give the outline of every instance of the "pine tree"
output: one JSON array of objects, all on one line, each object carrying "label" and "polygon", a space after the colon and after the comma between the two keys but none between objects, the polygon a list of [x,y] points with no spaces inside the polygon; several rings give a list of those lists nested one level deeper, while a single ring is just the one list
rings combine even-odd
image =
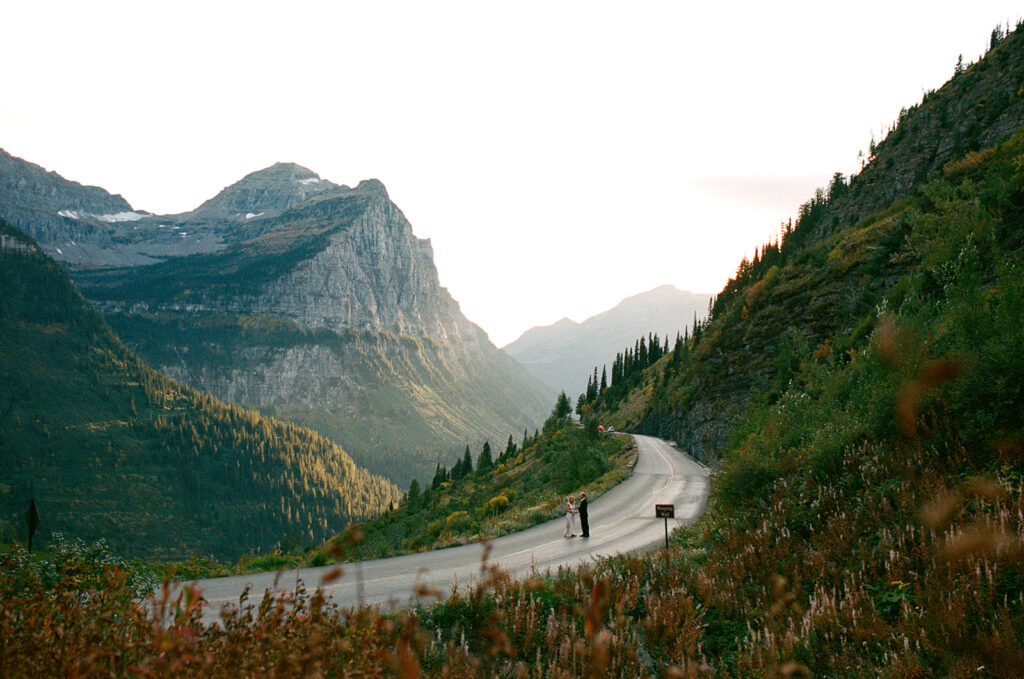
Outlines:
[{"label": "pine tree", "polygon": [[435,470],[435,474],[432,481],[431,486],[432,489],[437,489],[448,480],[447,469],[438,463]]},{"label": "pine tree", "polygon": [[477,462],[477,470],[478,474],[483,475],[493,467],[492,451],[488,441],[485,441],[480,455]]},{"label": "pine tree", "polygon": [[572,414],[572,406],[564,391],[561,391],[556,401],[556,404],[552,412],[552,417],[556,420],[561,420]]},{"label": "pine tree", "polygon": [[598,393],[603,393],[608,387],[606,366],[602,366],[602,370],[600,386],[600,392]]},{"label": "pine tree", "polygon": [[510,433],[507,443],[506,448],[499,459],[503,460],[509,458],[514,455],[517,451],[516,445],[511,434]]},{"label": "pine tree", "polygon": [[420,488],[418,480],[414,479],[413,478],[406,496],[406,503],[411,507],[415,507],[419,500],[420,496]]}]

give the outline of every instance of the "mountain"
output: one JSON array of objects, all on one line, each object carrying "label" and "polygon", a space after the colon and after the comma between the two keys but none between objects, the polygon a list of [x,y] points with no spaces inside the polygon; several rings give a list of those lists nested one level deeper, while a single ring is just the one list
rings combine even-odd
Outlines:
[{"label": "mountain", "polygon": [[288,209],[297,206],[311,196],[339,187],[331,182],[321,179],[315,172],[293,163],[277,163],[267,168],[254,172],[221,191],[218,195],[205,202],[188,216],[195,218],[247,220],[265,216],[275,216]]},{"label": "mountain", "polygon": [[112,195],[103,189],[70,181],[35,164],[13,156],[0,149],[0,217],[33,237],[44,253],[70,267],[79,268],[144,265],[159,262],[167,258],[200,252],[208,252],[223,248],[233,235],[232,223],[195,219],[190,216],[159,216],[136,210],[119,195]]},{"label": "mountain", "polygon": [[673,342],[677,334],[690,327],[695,317],[703,317],[707,312],[711,295],[681,291],[669,284],[625,299],[613,308],[579,323],[565,318],[552,325],[532,328],[502,349],[525,367],[533,375],[556,391],[564,391],[573,398],[583,392],[595,366],[610,365],[616,354],[639,337],[652,332]]},{"label": "mountain", "polygon": [[152,265],[113,269],[75,269],[75,280],[125,342],[165,374],[228,401],[308,426],[341,443],[359,464],[403,484],[432,473],[437,462],[452,462],[465,445],[504,440],[510,434],[541,423],[554,396],[518,364],[493,346],[481,329],[466,319],[447,290],[440,286],[429,241],[418,238],[379,180],[366,180],[354,188],[329,184],[297,165],[279,164],[248,176],[178,220],[174,227],[190,235],[196,226],[216,234],[222,244],[216,251],[169,258]]},{"label": "mountain", "polygon": [[215,399],[158,374],[120,342],[100,316],[81,297],[66,273],[25,234],[0,220],[0,404],[0,533],[23,532],[25,511],[34,496],[42,517],[41,532],[91,540],[103,538],[121,554],[181,559],[197,553],[228,560],[254,549],[269,549],[289,533],[313,541],[331,536],[351,521],[376,516],[402,497],[395,485],[356,466],[344,450],[318,434]]}]

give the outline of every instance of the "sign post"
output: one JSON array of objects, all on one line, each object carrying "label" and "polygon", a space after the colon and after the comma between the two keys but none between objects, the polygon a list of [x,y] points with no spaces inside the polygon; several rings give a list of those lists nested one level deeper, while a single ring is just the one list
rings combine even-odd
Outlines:
[{"label": "sign post", "polygon": [[40,521],[40,517],[35,504],[34,498],[30,500],[30,505],[26,515],[26,519],[29,531],[28,545],[29,553],[32,553],[32,540]]},{"label": "sign post", "polygon": [[656,504],[655,506],[656,518],[664,518],[665,522],[665,547],[668,548],[668,539],[667,518],[674,518],[674,504]]}]

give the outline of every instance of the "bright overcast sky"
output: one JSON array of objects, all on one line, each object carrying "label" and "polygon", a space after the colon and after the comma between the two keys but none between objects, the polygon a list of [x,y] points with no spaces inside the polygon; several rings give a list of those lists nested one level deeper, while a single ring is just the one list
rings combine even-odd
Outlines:
[{"label": "bright overcast sky", "polygon": [[743,256],[768,239],[833,172],[857,169],[857,153],[899,114],[950,77],[959,54],[976,61],[996,23],[1015,22],[1021,11],[1015,2],[620,2],[253,2],[0,2],[0,148],[75,180],[121,194],[136,208],[165,214],[189,210],[246,174],[281,160],[300,163],[332,181],[352,185],[369,176],[382,180],[420,238],[431,238],[442,283],[500,347],[527,329],[567,316],[581,321],[628,296],[667,283],[698,292],[719,292]]}]

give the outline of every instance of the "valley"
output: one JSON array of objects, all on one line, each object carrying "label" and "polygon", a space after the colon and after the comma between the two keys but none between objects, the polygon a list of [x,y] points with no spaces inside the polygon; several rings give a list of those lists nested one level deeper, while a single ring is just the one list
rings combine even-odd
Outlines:
[{"label": "valley", "polygon": [[[640,326],[574,379],[590,381],[580,400],[546,386],[494,346],[439,283],[430,244],[419,238],[379,181],[337,186],[294,164],[279,164],[251,174],[175,222],[202,251],[146,251],[132,224],[152,220],[119,198],[4,159],[14,180],[0,180],[0,248],[2,347],[0,454],[10,463],[0,478],[0,501],[10,546],[0,557],[0,675],[538,677],[841,677],[845,678],[1018,677],[1024,660],[1024,22],[992,30],[985,54],[973,63],[958,59],[950,80],[901,111],[851,176],[838,171],[762,244],[674,339]],[[191,558],[175,582],[158,583],[150,564],[119,559],[104,546],[50,541],[49,551],[29,555],[14,528],[28,495],[45,491],[67,531],[90,538],[125,536],[115,550],[163,561],[201,548],[234,559],[250,544],[265,548],[262,571],[216,579],[203,558]],[[561,537],[563,496],[584,489],[593,494],[590,540]],[[678,518],[667,541],[653,505],[674,503]],[[67,240],[87,244],[64,258],[70,275],[47,254]],[[554,356],[560,324],[532,333]]]}]

